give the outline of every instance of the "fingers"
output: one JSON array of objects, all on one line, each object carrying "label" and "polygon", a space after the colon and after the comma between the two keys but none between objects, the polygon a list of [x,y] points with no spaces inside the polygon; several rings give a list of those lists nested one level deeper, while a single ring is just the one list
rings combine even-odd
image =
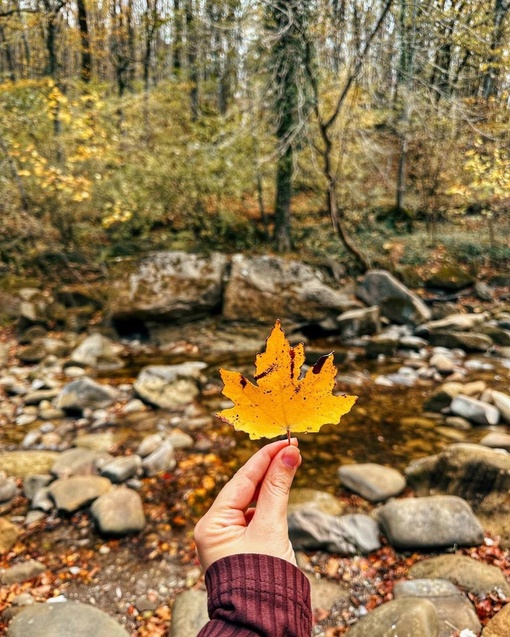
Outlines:
[{"label": "fingers", "polygon": [[290,490],[294,477],[302,459],[298,448],[294,446],[287,446],[275,456],[268,469],[261,486],[254,518],[256,524],[267,524],[268,528],[277,527],[287,529],[287,509]]},{"label": "fingers", "polygon": [[297,448],[297,440],[293,438],[289,447],[287,440],[277,441],[269,444],[257,451],[223,488],[213,504],[210,511],[216,513],[221,510],[226,508],[231,509],[245,510],[251,502],[255,500],[255,495],[271,464],[274,457],[284,448],[293,449]]}]

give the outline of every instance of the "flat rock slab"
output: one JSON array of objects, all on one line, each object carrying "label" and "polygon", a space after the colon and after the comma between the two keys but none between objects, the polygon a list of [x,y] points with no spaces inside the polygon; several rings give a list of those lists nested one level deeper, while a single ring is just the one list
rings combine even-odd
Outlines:
[{"label": "flat rock slab", "polygon": [[451,637],[452,626],[461,631],[466,629],[477,635],[481,632],[481,626],[473,605],[469,600],[453,583],[443,579],[419,579],[396,583],[393,590],[394,598],[416,597],[428,599],[433,603],[439,618],[439,630],[438,637]]},{"label": "flat rock slab", "polygon": [[172,610],[172,622],[169,637],[196,637],[203,626],[208,622],[207,601],[207,595],[205,591],[199,590],[188,590],[177,595]]},{"label": "flat rock slab", "polygon": [[20,451],[0,452],[0,469],[10,475],[23,478],[32,474],[42,474],[49,473],[52,467],[60,454],[52,451],[41,451],[24,450]]},{"label": "flat rock slab", "polygon": [[36,577],[46,570],[46,566],[40,562],[33,560],[29,560],[18,564],[17,564],[6,570],[0,575],[0,581],[6,585],[23,582],[32,579]]},{"label": "flat rock slab", "polygon": [[416,563],[409,570],[409,575],[416,578],[437,578],[446,579],[468,591],[480,596],[487,595],[491,593],[502,593],[503,597],[510,597],[510,587],[501,571],[498,567],[482,563],[470,557],[461,555],[443,555]]},{"label": "flat rock slab", "polygon": [[37,604],[27,607],[18,614],[11,623],[7,632],[7,637],[71,637],[130,637],[125,629],[104,612],[92,606],[77,602],[64,602],[60,603],[53,603]]},{"label": "flat rock slab", "polygon": [[338,470],[338,475],[343,485],[355,493],[372,502],[379,502],[400,494],[406,488],[406,479],[397,470],[373,463],[366,463],[362,464],[357,464],[341,466]]},{"label": "flat rock slab", "polygon": [[367,615],[352,626],[348,633],[348,637],[402,637],[438,637],[439,631],[439,619],[433,604],[428,599],[412,598],[403,598],[386,602],[373,610]]},{"label": "flat rock slab", "polygon": [[97,473],[95,464],[97,456],[95,452],[88,449],[78,448],[73,448],[61,453],[51,468],[51,473],[59,478],[63,478],[78,475],[92,475]]},{"label": "flat rock slab", "polygon": [[66,512],[71,513],[89,504],[108,491],[112,488],[112,484],[107,478],[96,476],[76,476],[66,479],[59,479],[49,485],[48,490],[58,509]]},{"label": "flat rock slab", "polygon": [[458,545],[463,546],[472,546],[479,545],[483,542],[484,534],[483,528],[467,502],[456,496],[432,496],[421,498],[409,498],[398,500],[394,500],[384,505],[379,512],[379,520],[391,544],[398,548],[412,549],[442,547]]},{"label": "flat rock slab", "polygon": [[377,522],[368,516],[360,514],[354,514],[339,516],[328,515],[314,509],[297,511],[289,514],[288,519],[290,538],[295,550],[325,550],[336,553],[351,555],[359,552],[368,553],[381,547]]}]

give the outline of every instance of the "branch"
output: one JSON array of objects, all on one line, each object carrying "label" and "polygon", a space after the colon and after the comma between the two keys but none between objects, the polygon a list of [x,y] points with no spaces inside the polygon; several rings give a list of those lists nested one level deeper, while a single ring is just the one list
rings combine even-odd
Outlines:
[{"label": "branch", "polygon": [[0,12],[0,18],[7,17],[8,17],[14,14],[26,13],[30,13],[35,14],[40,12],[40,10],[38,9],[24,8],[15,8],[9,10]]},{"label": "branch", "polygon": [[368,53],[373,40],[380,29],[393,2],[393,0],[387,0],[386,4],[377,22],[375,27],[366,42],[362,52],[357,61],[353,70],[349,76],[342,92],[339,97],[334,111],[324,124],[325,129],[328,130],[335,122],[338,116],[352,84],[359,74],[361,72],[363,64]]}]

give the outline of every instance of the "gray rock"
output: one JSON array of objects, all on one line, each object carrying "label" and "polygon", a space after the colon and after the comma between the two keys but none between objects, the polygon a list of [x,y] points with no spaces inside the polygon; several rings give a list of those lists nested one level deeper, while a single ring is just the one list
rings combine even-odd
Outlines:
[{"label": "gray rock", "polygon": [[363,497],[371,502],[379,502],[400,494],[406,488],[406,480],[397,470],[373,463],[366,463],[364,464],[354,464],[341,466],[338,470],[338,475],[343,485],[355,493]]},{"label": "gray rock", "polygon": [[362,514],[352,514],[340,516],[332,516],[313,509],[292,512],[288,516],[289,536],[295,550],[322,550],[349,555],[359,552],[368,553],[380,548],[379,531],[376,522],[371,518]]},{"label": "gray rock", "polygon": [[467,431],[472,429],[472,425],[467,419],[456,416],[450,416],[445,419],[445,424],[450,427],[463,431]]},{"label": "gray rock", "polygon": [[399,343],[399,347],[405,349],[416,351],[419,351],[428,346],[428,342],[424,339],[416,336],[402,336]]},{"label": "gray rock", "polygon": [[70,637],[92,637],[130,637],[125,629],[104,612],[92,606],[78,602],[65,602],[61,603],[55,603],[35,604],[24,608],[14,619],[8,629],[6,637]]},{"label": "gray rock", "polygon": [[436,368],[442,375],[446,375],[450,374],[454,371],[455,367],[455,363],[452,358],[447,356],[443,354],[435,354],[430,358],[429,363],[431,366]]},{"label": "gray rock", "polygon": [[494,290],[488,285],[482,281],[478,280],[475,282],[474,289],[475,293],[479,299],[484,301],[491,302],[494,298]]},{"label": "gray rock", "polygon": [[172,610],[172,619],[169,637],[195,637],[209,620],[207,608],[207,595],[205,591],[191,589],[178,594],[176,597]]},{"label": "gray rock", "polygon": [[188,434],[180,430],[173,430],[165,437],[172,445],[174,449],[191,449],[194,445],[194,441],[192,437]]},{"label": "gray rock", "polygon": [[11,477],[7,477],[4,472],[0,472],[0,503],[7,502],[13,499],[16,494],[17,489],[16,480]]},{"label": "gray rock", "polygon": [[71,361],[79,365],[93,367],[97,367],[99,363],[106,361],[117,360],[117,356],[122,350],[122,346],[113,342],[112,340],[99,333],[94,333],[87,337],[82,342],[71,354]]},{"label": "gray rock", "polygon": [[109,431],[98,433],[88,433],[79,435],[75,440],[74,443],[77,448],[89,450],[98,453],[111,451],[110,450],[115,446],[117,438],[113,432]]},{"label": "gray rock", "polygon": [[373,307],[348,310],[337,317],[336,322],[338,326],[338,330],[341,336],[346,339],[354,338],[363,335],[371,335],[380,332],[380,310],[378,306]]},{"label": "gray rock", "polygon": [[381,307],[381,313],[392,321],[401,324],[417,325],[430,319],[431,314],[429,309],[418,296],[413,293],[389,273],[381,270],[372,270],[366,274],[356,293],[359,298],[369,305],[377,305]]},{"label": "gray rock", "polygon": [[114,279],[110,289],[110,307],[114,319],[136,318],[163,321],[170,319],[195,318],[207,315],[220,308],[223,294],[223,282],[227,264],[227,256],[215,252],[209,256],[176,251],[153,253],[136,262],[122,261],[113,274]]},{"label": "gray rock", "polygon": [[317,510],[328,515],[337,516],[343,514],[344,508],[339,499],[327,492],[306,488],[293,488],[290,493],[288,509],[289,513],[301,510]]},{"label": "gray rock", "polygon": [[479,545],[483,542],[484,534],[483,528],[467,502],[456,496],[438,496],[408,498],[390,501],[378,510],[379,521],[391,544],[397,548],[408,549],[460,546],[470,546]]},{"label": "gray rock", "polygon": [[0,452],[0,467],[8,474],[17,477],[23,477],[35,473],[48,473],[55,462],[59,455],[57,452],[49,451],[43,451],[21,450],[22,451]]},{"label": "gray rock", "polygon": [[155,451],[159,448],[163,441],[162,435],[158,433],[154,433],[147,436],[141,441],[137,449],[136,453],[143,458],[149,455]]},{"label": "gray rock", "polygon": [[25,518],[24,524],[27,528],[38,523],[47,517],[46,512],[39,510],[35,510],[35,509],[28,512]]},{"label": "gray rock", "polygon": [[444,331],[432,332],[426,337],[431,345],[445,347],[449,349],[460,348],[469,351],[478,351],[485,352],[494,345],[492,339],[488,336],[484,334],[471,332],[458,332]]},{"label": "gray rock", "polygon": [[42,389],[33,391],[29,391],[24,398],[25,405],[39,405],[41,402],[46,400],[49,401],[53,400],[59,393],[59,389],[55,388],[53,389]]},{"label": "gray rock", "polygon": [[[2,342],[0,345],[0,368],[6,367],[9,359],[9,355],[12,345],[13,347],[13,342]],[[0,297],[0,304],[1,302],[1,295]]]},{"label": "gray rock", "polygon": [[432,394],[424,403],[423,408],[427,411],[440,411],[450,406],[453,399],[457,396],[462,393],[463,387],[462,383],[454,382],[447,382],[436,389]]},{"label": "gray rock", "polygon": [[199,395],[199,382],[202,377],[202,371],[207,365],[202,362],[189,362],[176,365],[153,365],[143,368],[134,383],[134,389],[140,398],[146,402],[163,409],[174,409],[190,403]]},{"label": "gray rock", "polygon": [[490,337],[493,342],[497,345],[504,347],[510,346],[510,331],[499,327],[494,325],[484,325],[479,328],[479,332],[486,335]]},{"label": "gray rock", "polygon": [[32,509],[40,510],[46,513],[52,511],[55,507],[53,499],[50,496],[48,487],[40,487],[34,494],[32,498],[31,505]]},{"label": "gray rock", "polygon": [[85,408],[95,409],[109,407],[117,398],[117,393],[115,389],[107,385],[100,385],[88,377],[84,377],[73,381],[65,386],[59,394],[55,402],[55,406],[59,409],[69,412],[83,412]]},{"label": "gray rock", "polygon": [[59,479],[53,482],[48,488],[49,493],[55,502],[57,509],[71,513],[89,504],[95,500],[100,496],[108,492],[112,487],[111,483],[107,478],[96,476],[76,476],[65,479]]},{"label": "gray rock", "polygon": [[267,324],[279,319],[283,320],[321,322],[329,318],[334,320],[338,314],[361,305],[350,295],[327,284],[326,278],[320,270],[300,262],[272,256],[248,256],[237,254],[232,257],[230,276],[225,291],[223,317],[230,321],[254,321]]},{"label": "gray rock", "polygon": [[87,449],[73,448],[61,453],[51,469],[51,473],[57,477],[62,478],[78,475],[93,475],[97,473],[96,464],[97,453]]},{"label": "gray rock", "polygon": [[145,475],[150,477],[166,471],[171,471],[175,468],[176,464],[174,449],[172,445],[169,441],[164,441],[156,450],[142,460],[142,465]]},{"label": "gray rock", "polygon": [[0,517],[0,555],[1,555],[7,552],[13,547],[21,533],[19,527],[13,524],[5,518]]},{"label": "gray rock", "polygon": [[20,583],[35,578],[45,571],[47,567],[39,561],[33,560],[27,560],[27,561],[19,563],[5,570],[0,576],[1,582],[5,585],[10,585],[16,583]]},{"label": "gray rock", "polygon": [[458,331],[462,332],[471,330],[475,327],[484,323],[488,318],[488,313],[481,313],[479,314],[451,314],[444,318],[434,321],[430,321],[419,326],[417,331],[421,334],[445,331]]},{"label": "gray rock", "polygon": [[26,497],[31,500],[39,489],[48,486],[53,479],[54,479],[52,475],[48,474],[33,474],[25,477],[23,481],[23,492]]},{"label": "gray rock", "polygon": [[457,631],[469,630],[476,635],[480,634],[481,628],[474,606],[462,592],[450,581],[443,579],[417,579],[409,581],[398,581],[393,588],[394,599],[399,599],[407,597],[416,597],[429,599],[433,604],[439,618],[439,630],[438,637],[451,637],[453,625]]},{"label": "gray rock", "polygon": [[414,578],[439,578],[447,580],[478,596],[484,596],[494,593],[503,597],[510,597],[510,588],[502,572],[498,567],[489,565],[464,555],[443,555],[418,562],[409,569],[409,575]]},{"label": "gray rock", "polygon": [[123,487],[115,488],[101,496],[92,504],[91,513],[101,533],[109,535],[123,536],[127,534],[141,531],[145,526],[146,522],[140,495],[136,491]]},{"label": "gray rock", "polygon": [[492,399],[496,408],[498,409],[503,419],[508,423],[510,423],[510,396],[501,392],[493,390],[492,393]]},{"label": "gray rock", "polygon": [[367,358],[374,359],[378,358],[380,356],[392,356],[395,352],[399,344],[399,336],[390,334],[384,333],[373,337],[368,341],[365,354],[366,353]]},{"label": "gray rock", "polygon": [[480,425],[494,425],[498,423],[500,415],[499,410],[494,406],[476,399],[462,395],[457,395],[452,401],[450,407],[451,412],[455,415],[465,418],[470,421]]},{"label": "gray rock", "polygon": [[136,475],[142,466],[142,461],[139,455],[134,454],[128,456],[116,458],[102,467],[101,471],[101,475],[107,478],[114,483],[121,483]]},{"label": "gray rock", "polygon": [[17,353],[18,357],[22,362],[30,364],[40,362],[47,354],[44,344],[40,341],[29,344],[19,349]]},{"label": "gray rock", "polygon": [[348,637],[439,637],[439,619],[433,604],[428,599],[412,598],[402,598],[387,602],[373,610],[351,627],[347,634]]}]

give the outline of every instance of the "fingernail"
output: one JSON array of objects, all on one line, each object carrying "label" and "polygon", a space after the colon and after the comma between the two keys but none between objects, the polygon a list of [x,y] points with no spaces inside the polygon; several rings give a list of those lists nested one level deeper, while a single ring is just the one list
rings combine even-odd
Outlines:
[{"label": "fingernail", "polygon": [[298,466],[300,459],[300,453],[296,447],[289,447],[282,452],[281,460],[283,464],[287,467],[292,469]]}]

